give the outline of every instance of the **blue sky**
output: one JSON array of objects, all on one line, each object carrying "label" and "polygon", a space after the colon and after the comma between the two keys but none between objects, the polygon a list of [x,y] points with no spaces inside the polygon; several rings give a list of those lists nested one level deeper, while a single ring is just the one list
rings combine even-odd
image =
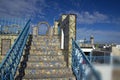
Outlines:
[{"label": "blue sky", "polygon": [[77,15],[77,39],[82,39],[86,38],[89,39],[90,35],[93,35],[95,38],[95,42],[108,43],[119,43],[120,45],[120,0],[0,0],[0,17],[6,16],[7,17],[30,17],[31,15],[32,21],[34,24],[39,22],[40,21],[46,21],[52,26],[53,26],[53,22],[54,20],[59,18],[61,14],[68,13],[73,13]]}]

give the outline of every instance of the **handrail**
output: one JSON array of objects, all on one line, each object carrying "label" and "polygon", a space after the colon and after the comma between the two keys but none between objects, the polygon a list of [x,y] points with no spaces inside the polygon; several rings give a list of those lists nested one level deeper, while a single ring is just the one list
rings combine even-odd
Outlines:
[{"label": "handrail", "polygon": [[[100,75],[99,73],[98,75],[98,73],[92,65],[89,60],[85,55],[84,53],[78,45],[74,39],[72,39],[72,68],[73,72],[76,77],[77,80],[89,80],[93,80],[94,77],[94,80],[101,80]],[[91,79],[90,78],[91,76]]]},{"label": "handrail", "polygon": [[22,58],[24,48],[27,41],[28,35],[29,34],[30,22],[32,20],[28,20],[28,21],[23,29],[16,40],[15,41],[11,48],[7,53],[5,57],[0,66],[0,80],[14,80],[14,77],[16,73],[18,66],[20,62],[21,56]]}]

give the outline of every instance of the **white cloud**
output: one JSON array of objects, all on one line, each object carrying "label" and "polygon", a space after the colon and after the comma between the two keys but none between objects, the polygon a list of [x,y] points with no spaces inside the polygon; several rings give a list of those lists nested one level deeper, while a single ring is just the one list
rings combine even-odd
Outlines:
[{"label": "white cloud", "polygon": [[77,22],[80,24],[88,24],[101,23],[109,23],[110,21],[109,22],[109,17],[107,15],[97,12],[89,13],[88,11],[79,13],[80,12],[74,11],[70,11],[66,13],[73,13],[77,15]]},{"label": "white cloud", "polygon": [[97,35],[110,36],[120,36],[120,32],[114,31],[108,31],[100,30],[96,30],[84,28],[77,28],[77,34],[81,34],[79,35],[84,36],[95,35],[93,34]]},{"label": "white cloud", "polygon": [[120,17],[118,18],[114,18],[112,21],[112,23],[118,24],[119,26],[120,22]]},{"label": "white cloud", "polygon": [[32,17],[36,16],[36,14],[35,16],[36,12],[42,15],[43,14],[45,14],[41,11],[46,7],[47,7],[47,6],[44,0],[0,0],[0,16],[4,16],[15,17],[13,16],[18,17],[23,17],[34,16]]}]

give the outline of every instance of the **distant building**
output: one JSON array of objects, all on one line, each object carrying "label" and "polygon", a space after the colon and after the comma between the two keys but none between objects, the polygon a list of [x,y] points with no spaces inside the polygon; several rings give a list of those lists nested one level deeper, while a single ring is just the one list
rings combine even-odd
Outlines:
[{"label": "distant building", "polygon": [[117,46],[112,46],[112,50],[110,51],[112,51],[112,55],[115,56],[120,56],[120,45],[115,45]]},{"label": "distant building", "polygon": [[93,46],[94,42],[94,38],[92,34],[90,38],[90,42]]},{"label": "distant building", "polygon": [[82,40],[79,40],[77,41],[81,48],[84,53],[88,56],[90,56],[93,49],[95,49],[94,44],[94,37],[92,36],[90,36],[90,40],[86,40],[86,38]]}]

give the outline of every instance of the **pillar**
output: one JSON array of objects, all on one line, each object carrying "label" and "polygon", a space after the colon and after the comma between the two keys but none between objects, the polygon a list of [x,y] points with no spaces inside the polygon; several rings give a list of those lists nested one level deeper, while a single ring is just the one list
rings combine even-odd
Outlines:
[{"label": "pillar", "polygon": [[38,35],[38,27],[33,27],[33,35],[36,36]]},{"label": "pillar", "polygon": [[[71,67],[72,61],[72,38],[75,39],[76,39],[76,15],[72,14],[67,14],[69,15],[62,15],[62,17],[60,21],[61,35],[61,48],[64,48],[64,49],[65,57],[67,64],[68,67]],[[64,43],[64,47],[63,46],[62,44]]]},{"label": "pillar", "polygon": [[69,40],[68,47],[68,67],[71,67],[72,61],[72,38],[76,40],[76,15],[72,14],[70,14],[69,17],[69,37],[68,42]]},{"label": "pillar", "polygon": [[53,27],[54,33],[52,34],[57,35],[58,35],[58,26],[59,22],[57,21],[55,21],[54,24],[54,29]]}]

